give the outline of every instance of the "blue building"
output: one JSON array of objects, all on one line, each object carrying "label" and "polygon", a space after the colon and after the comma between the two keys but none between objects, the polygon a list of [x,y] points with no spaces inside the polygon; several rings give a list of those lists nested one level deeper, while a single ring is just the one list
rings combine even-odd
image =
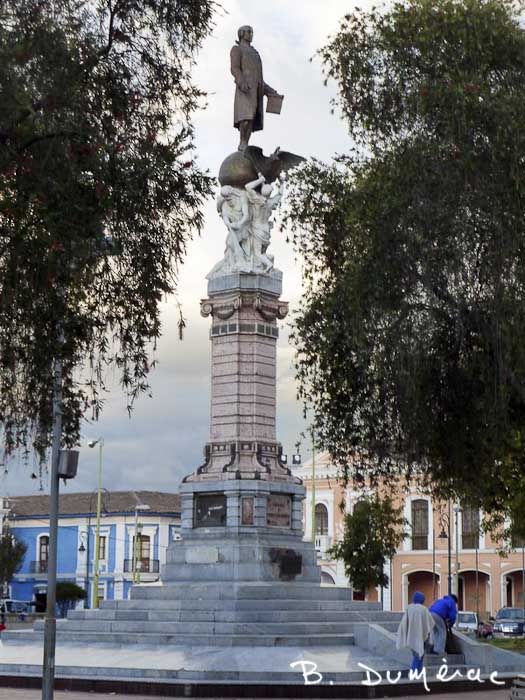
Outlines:
[{"label": "blue building", "polygon": [[[138,541],[136,570],[142,584],[159,580],[160,567],[165,563],[167,546],[171,541],[180,537],[180,499],[178,494],[148,491],[103,492],[100,526],[99,553],[99,599],[127,599],[133,582],[133,565],[136,536]],[[28,546],[23,567],[10,583],[9,594],[12,599],[35,602],[39,612],[45,610],[47,590],[47,575],[49,540],[48,495],[12,497],[8,499],[8,520],[13,535]],[[59,527],[57,561],[57,581],[73,581],[88,591],[87,605],[91,607],[95,551],[97,493],[61,493],[59,505]]]}]

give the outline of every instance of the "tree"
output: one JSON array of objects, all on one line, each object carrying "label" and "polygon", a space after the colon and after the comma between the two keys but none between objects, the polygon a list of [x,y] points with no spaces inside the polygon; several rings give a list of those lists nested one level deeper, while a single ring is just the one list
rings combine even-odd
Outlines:
[{"label": "tree", "polygon": [[68,610],[72,608],[77,601],[85,599],[87,595],[86,591],[74,582],[70,581],[61,581],[57,583],[56,590],[56,595],[57,605],[59,609],[59,613],[62,618],[66,617]]},{"label": "tree", "polygon": [[405,523],[402,513],[402,508],[395,508],[390,497],[381,498],[377,493],[370,496],[363,496],[355,505],[353,511],[345,516],[343,539],[331,548],[329,555],[344,561],[345,572],[355,590],[366,592],[371,587],[389,587],[389,578],[385,571],[385,565],[388,559],[392,559],[405,536],[403,528]]},{"label": "tree", "polygon": [[494,514],[510,511],[525,482],[525,238],[525,33],[514,16],[513,3],[499,0],[405,0],[382,13],[376,10],[345,15],[339,33],[320,52],[328,78],[339,82],[339,103],[355,145],[330,165],[311,160],[294,178],[287,218],[304,261],[306,293],[296,320],[297,369],[302,397],[312,409],[320,443],[341,466],[345,479],[411,477],[414,472],[440,497],[456,497]]},{"label": "tree", "polygon": [[[96,420],[103,406],[104,378],[109,365],[116,367],[131,410],[135,398],[148,389],[148,372],[154,364],[151,355],[161,331],[160,301],[176,289],[177,267],[182,262],[189,238],[202,227],[202,203],[211,190],[212,179],[196,166],[193,153],[191,115],[202,103],[203,94],[192,83],[190,71],[196,50],[211,27],[214,0],[26,0],[5,0],[0,6],[0,280],[0,414],[5,452],[34,447],[43,459],[51,439],[53,357],[61,355],[64,391],[63,441],[66,446],[77,444],[84,413]],[[59,323],[63,323],[64,341],[60,340]]]},{"label": "tree", "polygon": [[11,533],[9,529],[4,527],[3,533],[0,537],[0,594],[4,594],[3,593],[15,574],[21,569],[27,549],[26,544],[15,538]]}]

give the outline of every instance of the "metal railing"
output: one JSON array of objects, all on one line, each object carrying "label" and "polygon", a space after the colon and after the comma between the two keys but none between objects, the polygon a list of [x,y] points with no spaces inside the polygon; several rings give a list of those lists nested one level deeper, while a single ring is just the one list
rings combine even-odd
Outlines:
[{"label": "metal railing", "polygon": [[34,573],[38,574],[47,573],[48,571],[48,560],[43,560],[39,561],[30,561],[30,573]]},{"label": "metal railing", "polygon": [[[142,573],[159,573],[159,560],[142,559],[138,559],[136,569]],[[133,559],[124,559],[124,573],[133,573]]]}]

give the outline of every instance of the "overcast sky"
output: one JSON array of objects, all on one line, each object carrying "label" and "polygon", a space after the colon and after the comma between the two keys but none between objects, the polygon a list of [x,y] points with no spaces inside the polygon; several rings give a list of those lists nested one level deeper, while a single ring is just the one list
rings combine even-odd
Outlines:
[{"label": "overcast sky", "polygon": [[[250,23],[254,28],[254,45],[262,56],[265,81],[286,96],[281,115],[266,115],[264,131],[255,133],[250,142],[270,154],[277,146],[304,156],[327,160],[334,155],[348,150],[349,140],[345,126],[338,116],[330,113],[330,99],[334,94],[334,86],[324,87],[319,60],[309,60],[325,42],[328,35],[337,30],[339,19],[357,5],[368,6],[373,2],[333,0],[222,0],[223,11],[216,16],[216,27],[199,54],[195,74],[196,83],[209,94],[207,108],[195,117],[197,155],[200,166],[216,175],[223,159],[238,147],[238,131],[232,127],[234,86],[229,69],[229,53],[239,26]],[[206,297],[206,274],[223,255],[226,230],[216,213],[214,199],[206,205],[206,221],[202,235],[190,245],[185,264],[180,271],[179,296],[187,322],[183,343],[178,340],[176,299],[170,299],[163,309],[163,335],[158,345],[158,364],[151,376],[153,398],[141,397],[130,420],[126,410],[126,399],[117,387],[108,395],[106,406],[98,425],[85,425],[85,440],[104,435],[103,485],[110,490],[141,489],[176,491],[182,477],[201,464],[203,447],[209,438],[210,366],[209,318],[200,317],[200,299]],[[292,367],[293,351],[287,342],[288,329],[286,319],[282,324],[277,356],[277,435],[287,453],[291,453],[303,427],[301,406],[297,401]],[[296,307],[301,293],[301,270],[295,263],[292,249],[275,230],[270,250],[274,254],[276,266],[284,272],[282,298]],[[0,495],[13,495],[39,492],[40,482],[29,478],[34,466],[14,463],[0,481]],[[96,488],[97,453],[84,444],[81,449],[78,477],[62,489],[69,491],[87,491]],[[42,485],[46,492],[49,484],[45,478]]]}]

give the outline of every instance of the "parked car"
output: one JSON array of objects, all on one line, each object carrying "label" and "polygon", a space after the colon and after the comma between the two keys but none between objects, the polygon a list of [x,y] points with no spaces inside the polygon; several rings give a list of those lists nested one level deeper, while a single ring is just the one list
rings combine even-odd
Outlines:
[{"label": "parked car", "polygon": [[486,639],[493,638],[494,618],[490,617],[488,622],[480,621],[478,628],[477,636]]},{"label": "parked car", "polygon": [[458,611],[455,626],[458,631],[467,634],[475,635],[479,626],[477,614],[475,612],[467,611]]},{"label": "parked car", "polygon": [[494,625],[493,634],[495,638],[514,637],[524,636],[525,621],[525,617],[523,608],[504,607],[500,609],[497,613]]}]

